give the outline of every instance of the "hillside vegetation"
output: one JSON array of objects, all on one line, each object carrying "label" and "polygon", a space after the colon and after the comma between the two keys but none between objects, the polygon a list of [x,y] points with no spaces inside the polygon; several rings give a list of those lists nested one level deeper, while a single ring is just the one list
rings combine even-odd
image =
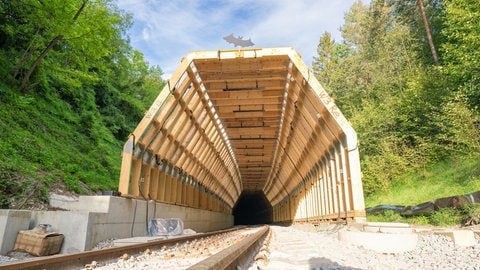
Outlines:
[{"label": "hillside vegetation", "polygon": [[[460,0],[425,0],[381,1],[373,0],[367,5],[357,1],[345,15],[345,21],[341,29],[343,41],[334,41],[329,33],[319,34],[318,54],[313,60],[312,67],[316,76],[354,127],[359,136],[364,188],[368,206],[383,203],[413,204],[444,196],[468,193],[480,189],[480,20],[480,6],[476,1]],[[79,194],[117,188],[122,146],[164,84],[161,68],[149,66],[141,53],[130,46],[127,32],[131,24],[131,16],[118,9],[113,0],[50,0],[46,1],[28,0],[16,1],[0,0],[0,208],[33,208],[47,199],[48,190],[59,185]]]},{"label": "hillside vegetation", "polygon": [[397,203],[409,205],[434,199],[439,197],[473,192],[479,189],[480,169],[480,50],[480,5],[474,1],[462,0],[425,0],[379,1],[372,0],[369,6],[358,0],[345,15],[345,22],[341,29],[343,41],[339,42],[332,39],[330,33],[324,33],[320,38],[316,56],[312,65],[317,78],[332,96],[342,111],[351,122],[359,137],[364,189],[368,205],[384,203]]},{"label": "hillside vegetation", "polygon": [[48,190],[56,186],[76,192],[83,193],[117,188],[122,146],[164,84],[160,67],[151,67],[144,59],[142,53],[131,48],[125,34],[131,23],[131,17],[121,11],[110,1],[89,1],[57,0],[45,1],[24,0],[20,1],[0,1],[0,115],[0,208],[28,208],[35,207],[47,199]]}]

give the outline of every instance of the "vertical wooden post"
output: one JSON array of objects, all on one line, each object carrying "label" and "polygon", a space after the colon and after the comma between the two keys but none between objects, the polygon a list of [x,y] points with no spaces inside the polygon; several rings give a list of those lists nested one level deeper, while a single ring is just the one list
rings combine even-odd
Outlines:
[{"label": "vertical wooden post", "polygon": [[173,167],[172,167],[169,165],[167,165],[165,181],[165,194],[164,198],[166,202],[172,202],[172,189],[171,191],[172,181]]},{"label": "vertical wooden post", "polygon": [[166,165],[161,165],[163,166],[159,168],[158,185],[157,190],[157,200],[161,202],[166,202],[165,197],[166,190],[165,192],[166,184],[166,179],[167,175],[166,170]]},{"label": "vertical wooden post", "polygon": [[159,170],[158,166],[156,167],[151,168],[150,176],[151,182],[149,194],[147,196],[154,200],[157,200],[158,198],[157,191],[158,193]]}]

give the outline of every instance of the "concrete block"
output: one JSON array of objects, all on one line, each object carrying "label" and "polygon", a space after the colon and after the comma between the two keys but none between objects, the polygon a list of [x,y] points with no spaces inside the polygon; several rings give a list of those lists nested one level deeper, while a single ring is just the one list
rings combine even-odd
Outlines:
[{"label": "concrete block", "polygon": [[448,237],[453,241],[456,246],[474,246],[476,243],[475,239],[474,232],[470,230],[451,230],[449,231],[434,231],[435,235],[436,234],[444,235]]},{"label": "concrete block", "polygon": [[31,216],[31,211],[23,210],[5,210],[1,209],[0,212],[0,254],[5,255],[13,249],[16,239],[17,235],[20,230],[27,230],[29,227]]},{"label": "concrete block", "polygon": [[379,230],[382,233],[394,233],[401,234],[412,233],[414,232],[412,228],[402,227],[380,227]]},{"label": "concrete block", "polygon": [[386,227],[401,227],[406,228],[404,227],[409,227],[411,226],[407,223],[389,222],[368,222],[364,225],[369,226]]},{"label": "concrete block", "polygon": [[385,233],[412,233],[414,232],[413,228],[411,228],[409,224],[405,223],[383,222],[368,222],[366,223],[352,223],[348,224],[348,226],[349,230],[354,231],[376,232]]},{"label": "concrete block", "polygon": [[389,233],[403,234],[406,233],[413,233],[413,229],[409,227],[392,227],[372,226],[364,226],[364,231],[366,232],[370,232]]},{"label": "concrete block", "polygon": [[404,233],[400,234],[392,233],[381,233],[369,232],[353,231],[343,230],[338,232],[338,239],[358,246],[362,246],[367,249],[373,250],[380,253],[398,253],[408,251],[415,249],[418,239],[418,235],[414,233]]},{"label": "concrete block", "polygon": [[108,213],[112,196],[80,196],[79,199],[78,203],[74,204],[71,204],[69,209],[67,210],[76,211],[98,212],[100,213]]},{"label": "concrete block", "polygon": [[424,226],[415,226],[413,229],[413,231],[417,233],[421,233],[432,232],[434,229],[434,227]]},{"label": "concrete block", "polygon": [[32,211],[32,217],[30,225],[30,230],[39,224],[51,224],[51,231],[63,234],[64,238],[60,253],[71,253],[83,251],[89,244],[90,235],[95,232],[90,230],[89,224],[91,219],[89,212],[67,211]]},{"label": "concrete block", "polygon": [[54,207],[68,210],[75,206],[79,200],[79,198],[78,197],[68,196],[52,193],[50,194],[49,195],[49,202],[50,206]]},{"label": "concrete block", "polygon": [[[350,223],[347,223],[348,230],[353,231],[364,231],[364,226],[365,228],[366,223],[348,222]],[[327,226],[326,226],[327,228],[329,227]]]}]

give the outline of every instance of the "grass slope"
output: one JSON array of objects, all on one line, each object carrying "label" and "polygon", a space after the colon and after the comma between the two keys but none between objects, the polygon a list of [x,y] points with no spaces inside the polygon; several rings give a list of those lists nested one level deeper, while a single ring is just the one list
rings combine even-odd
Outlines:
[{"label": "grass slope", "polygon": [[[366,206],[371,207],[382,204],[411,206],[430,201],[439,198],[465,194],[480,190],[480,153],[472,153],[471,156],[444,161],[434,164],[423,170],[405,175],[398,180],[389,191],[373,195],[366,198]],[[443,226],[455,226],[469,224],[476,224],[480,223],[480,205],[471,205],[456,209],[447,208],[436,211],[429,216],[422,216],[404,217],[399,214],[392,211],[387,211],[383,214],[367,215],[367,221],[394,222],[404,222],[413,224]]]},{"label": "grass slope", "polygon": [[85,127],[80,116],[72,110],[70,105],[56,96],[25,95],[0,84],[0,161],[0,208],[22,208],[29,207],[27,200],[31,199],[29,204],[46,200],[48,193],[49,186],[57,182],[64,182],[69,190],[83,193],[89,190],[116,189],[118,182],[119,168],[121,160],[120,156],[122,143],[114,138],[112,134],[102,125],[98,125],[97,134],[91,134]]},{"label": "grass slope", "polygon": [[480,153],[474,153],[470,156],[439,162],[428,167],[421,171],[413,172],[405,175],[397,180],[389,191],[375,194],[366,198],[366,207],[371,207],[382,204],[403,205],[414,205],[433,200],[438,198],[465,194],[480,190]]}]

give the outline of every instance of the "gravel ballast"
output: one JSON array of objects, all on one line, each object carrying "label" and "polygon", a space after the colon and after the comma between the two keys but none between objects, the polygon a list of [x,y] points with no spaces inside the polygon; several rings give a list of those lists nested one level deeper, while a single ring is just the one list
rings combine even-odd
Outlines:
[{"label": "gravel ballast", "polygon": [[[418,233],[418,242],[416,248],[411,251],[393,254],[380,253],[365,248],[361,246],[357,246],[338,240],[338,231],[346,228],[342,226],[332,227],[328,229],[321,229],[311,226],[292,226],[288,227],[278,226],[271,226],[272,232],[268,252],[268,263],[260,265],[250,265],[249,269],[385,269],[420,269],[424,270],[433,269],[480,269],[480,238],[476,236],[474,245],[466,247],[456,246],[448,237],[428,231]],[[132,263],[139,266],[136,258],[135,262],[126,260],[123,264],[116,265],[114,269],[128,269]],[[0,264],[17,259],[25,259],[29,256],[23,258],[17,255],[13,258],[5,256],[0,256]],[[109,240],[96,248],[103,248],[111,246],[111,240]],[[174,260],[170,259],[168,263],[159,263],[164,266],[173,267]]]},{"label": "gravel ballast", "polygon": [[466,247],[455,246],[453,242],[445,236],[427,232],[419,233],[418,242],[415,249],[407,252],[392,254],[380,253],[347,243],[338,240],[338,230],[343,228],[339,228],[328,230],[315,230],[307,231],[294,227],[286,227],[272,226],[273,234],[270,247],[270,258],[266,269],[423,269],[480,269],[480,244],[477,236],[474,246]]}]

